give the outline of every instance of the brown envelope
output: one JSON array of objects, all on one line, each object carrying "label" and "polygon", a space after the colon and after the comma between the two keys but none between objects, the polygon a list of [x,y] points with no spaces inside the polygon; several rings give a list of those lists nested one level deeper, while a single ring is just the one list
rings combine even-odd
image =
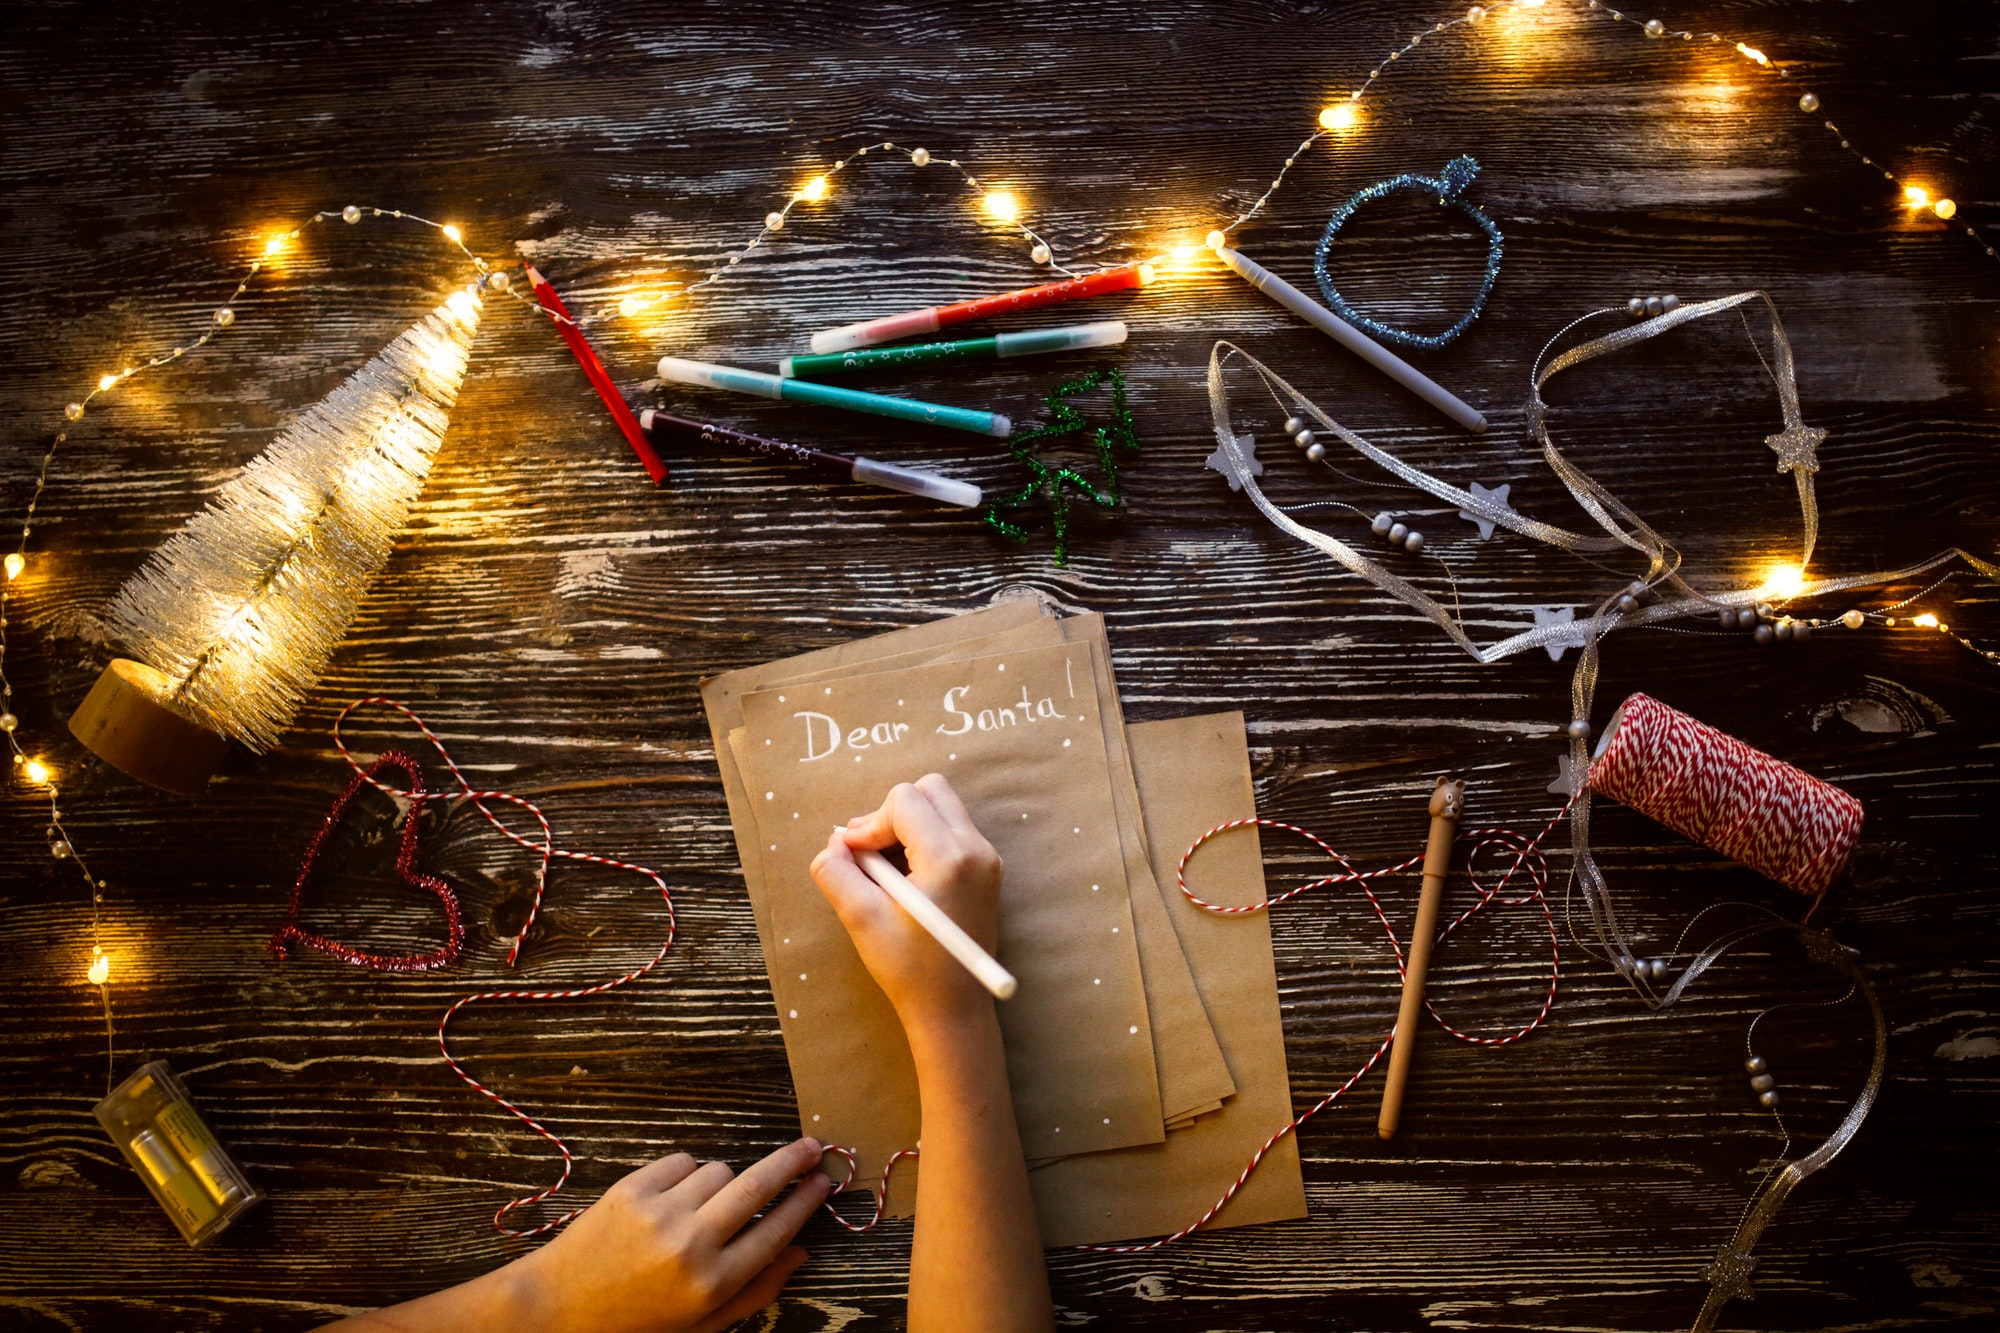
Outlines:
[{"label": "brown envelope", "polygon": [[[1255,816],[1242,716],[1232,713],[1132,725],[1127,731],[1156,874],[1173,892],[1175,924],[1239,1090],[1221,1109],[1166,1137],[1161,1144],[1065,1158],[1030,1172],[1043,1242],[1050,1247],[1103,1243],[1170,1234],[1200,1217],[1226,1189],[1259,1146],[1291,1120],[1292,1111],[1270,931],[1266,914],[1221,916],[1194,908],[1174,886],[1178,858],[1199,835],[1222,822]],[[1305,1217],[1307,1209],[1295,1136],[1285,1136],[1210,1228]],[[1242,905],[1264,897],[1263,865],[1255,827],[1232,831],[1207,844],[1190,867],[1189,882],[1208,901]]]},{"label": "brown envelope", "polygon": [[1163,1132],[1148,1014],[1088,645],[1076,643],[778,688],[742,696],[744,728],[735,753],[760,833],[766,923],[778,946],[767,956],[806,1132],[855,1150],[864,1179],[919,1136],[915,1081],[900,1025],[805,869],[831,826],[877,804],[890,786],[934,770],[947,775],[1006,862],[999,958],[1020,978],[1020,992],[999,1008],[1023,1147],[1032,1157],[1158,1142]]}]

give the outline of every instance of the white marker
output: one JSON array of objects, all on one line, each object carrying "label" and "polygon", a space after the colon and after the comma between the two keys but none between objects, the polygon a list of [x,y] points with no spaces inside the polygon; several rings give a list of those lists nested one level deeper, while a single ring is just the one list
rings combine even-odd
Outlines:
[{"label": "white marker", "polygon": [[1330,310],[1267,269],[1226,246],[1216,246],[1215,253],[1224,264],[1272,300],[1308,322],[1443,413],[1457,425],[1473,433],[1483,433],[1488,425],[1483,415]]},{"label": "white marker", "polygon": [[1017,979],[992,957],[918,887],[912,883],[881,854],[870,849],[854,853],[860,868],[981,983],[995,997],[1002,1000],[1010,999],[1017,989]]}]

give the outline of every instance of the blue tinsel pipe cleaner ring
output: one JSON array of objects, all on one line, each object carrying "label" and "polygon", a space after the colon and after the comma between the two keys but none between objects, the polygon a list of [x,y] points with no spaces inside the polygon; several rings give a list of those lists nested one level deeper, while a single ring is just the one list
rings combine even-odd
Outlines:
[{"label": "blue tinsel pipe cleaner ring", "polygon": [[[1343,202],[1333,213],[1314,253],[1314,271],[1320,288],[1329,305],[1345,319],[1380,338],[1406,348],[1439,349],[1456,339],[1480,316],[1497,277],[1503,252],[1503,237],[1497,226],[1480,208],[1464,199],[1462,194],[1479,172],[1478,162],[1464,154],[1447,163],[1439,177],[1405,174],[1365,187]],[[1327,257],[1341,228],[1361,205],[1395,192],[1413,189],[1435,194],[1440,206],[1454,207],[1471,219],[1488,237],[1489,247],[1482,284],[1468,311],[1456,323],[1438,335],[1422,335],[1386,325],[1353,309],[1335,288],[1328,273]]]}]

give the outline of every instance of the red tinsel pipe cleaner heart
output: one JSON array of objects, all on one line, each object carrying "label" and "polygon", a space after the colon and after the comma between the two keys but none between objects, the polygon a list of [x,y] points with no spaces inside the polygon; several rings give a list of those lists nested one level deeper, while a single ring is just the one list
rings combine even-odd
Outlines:
[{"label": "red tinsel pipe cleaner heart", "polygon": [[[267,945],[280,960],[286,958],[292,945],[304,945],[357,965],[380,971],[421,971],[442,968],[456,959],[463,947],[464,931],[460,902],[447,881],[415,870],[414,864],[419,842],[420,809],[427,796],[419,764],[401,751],[386,751],[359,772],[330,809],[308,845],[292,891],[286,920]],[[447,942],[429,953],[385,954],[354,947],[304,929],[299,923],[304,892],[314,875],[328,836],[344,819],[351,804],[369,787],[392,792],[376,776],[389,769],[400,769],[408,778],[410,807],[404,822],[395,863],[396,876],[404,883],[427,890],[438,898],[445,911]]]}]

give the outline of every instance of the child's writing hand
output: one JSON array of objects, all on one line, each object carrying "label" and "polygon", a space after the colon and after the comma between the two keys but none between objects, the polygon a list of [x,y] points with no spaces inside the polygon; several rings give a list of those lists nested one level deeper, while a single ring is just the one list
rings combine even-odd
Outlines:
[{"label": "child's writing hand", "polygon": [[844,830],[836,831],[810,868],[814,879],[848,930],[864,963],[914,1037],[984,1011],[991,1001],[979,983],[857,866],[855,850],[882,850],[899,844],[906,850],[910,879],[990,953],[996,946],[1002,862],[974,825],[964,805],[942,776],[930,773],[913,784],[898,784],[877,811],[851,820]]},{"label": "child's writing hand", "polygon": [[547,1245],[493,1276],[514,1276],[530,1313],[514,1327],[542,1330],[588,1330],[592,1333],[704,1333],[725,1328],[770,1304],[807,1252],[788,1243],[830,1191],[825,1174],[807,1174],[787,1198],[752,1221],[787,1185],[819,1163],[820,1145],[807,1137],[776,1151],[736,1176],[721,1162],[699,1164],[686,1153],[667,1157],[628,1174]]}]

